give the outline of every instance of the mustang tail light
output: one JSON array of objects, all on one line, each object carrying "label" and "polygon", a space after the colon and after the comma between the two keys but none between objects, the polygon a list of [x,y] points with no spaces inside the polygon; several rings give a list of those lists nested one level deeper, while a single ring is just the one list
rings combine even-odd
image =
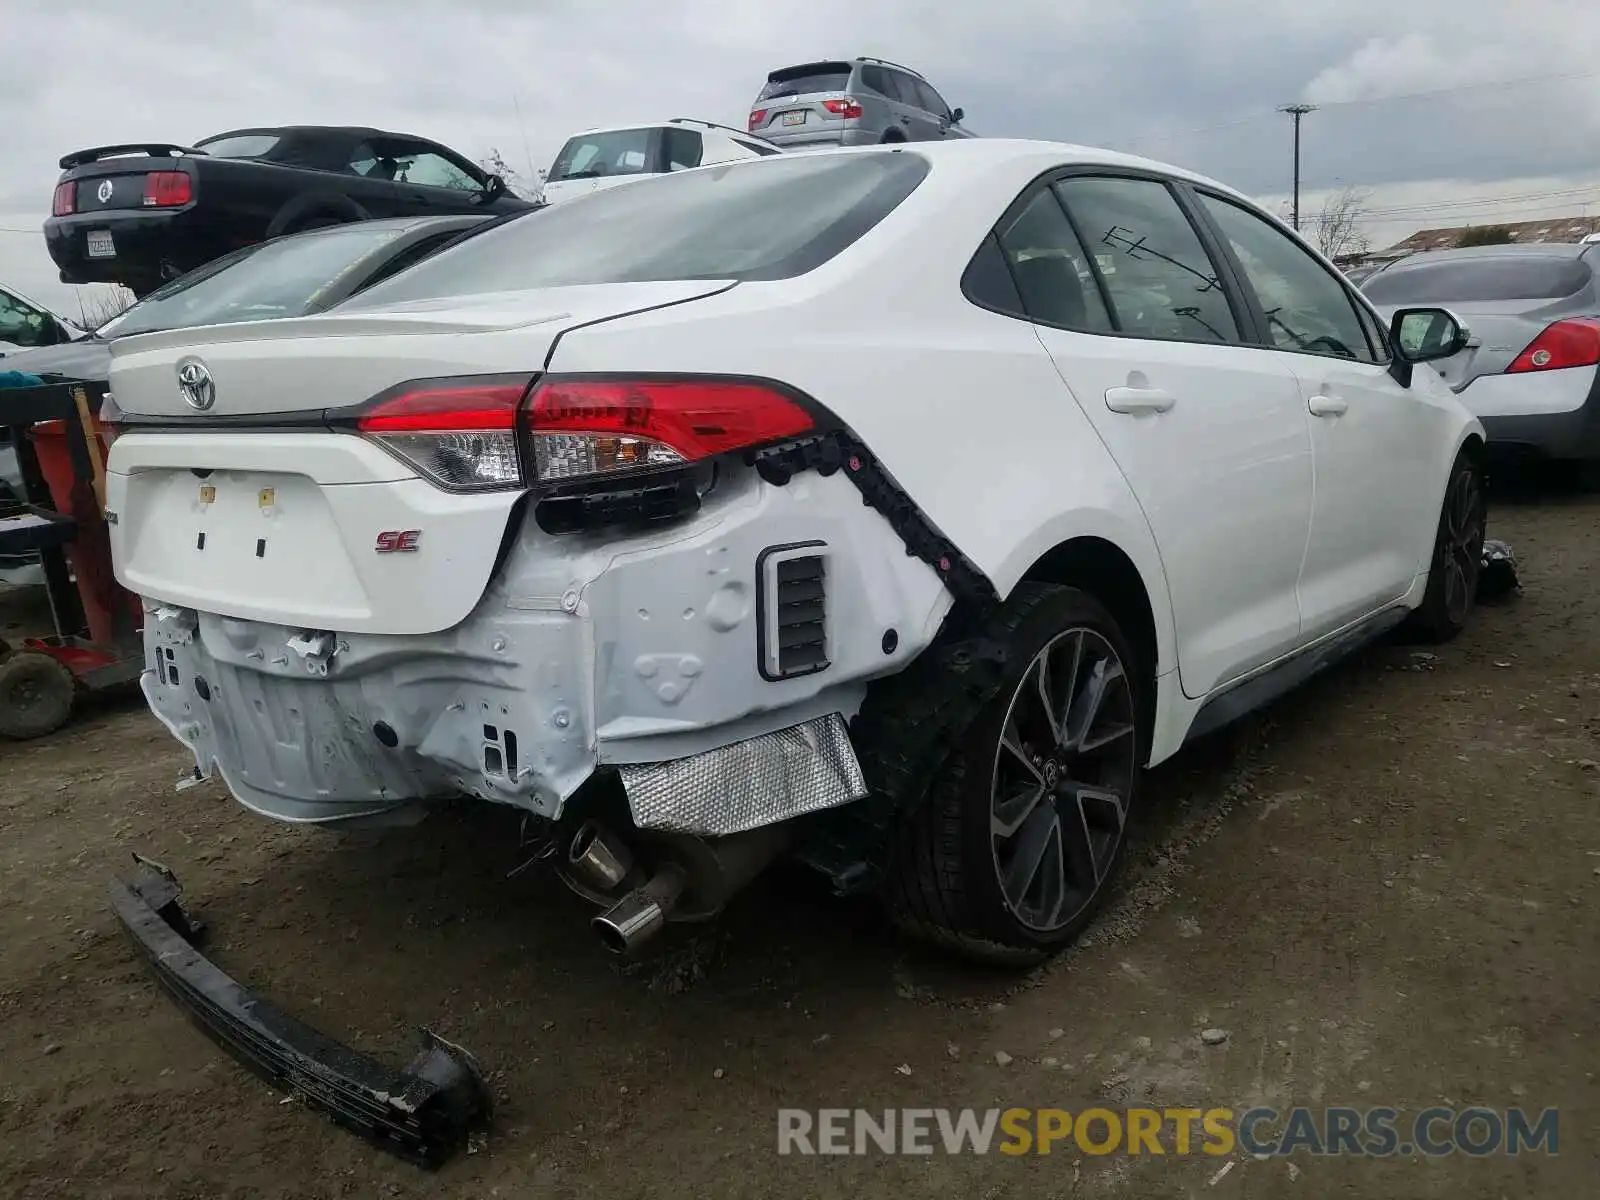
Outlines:
[{"label": "mustang tail light", "polygon": [[847,120],[859,118],[863,115],[863,106],[855,99],[849,96],[838,99],[827,99],[822,102],[828,112]]},{"label": "mustang tail light", "polygon": [[1585,316],[1559,320],[1546,327],[1518,356],[1507,369],[1507,373],[1521,373],[1575,367],[1600,365],[1600,317]]},{"label": "mustang tail light", "polygon": [[75,181],[61,182],[55,187],[52,202],[52,216],[58,216],[72,215],[75,210]]},{"label": "mustang tail light", "polygon": [[189,203],[192,198],[192,186],[190,177],[187,173],[179,171],[151,172],[145,176],[141,203],[146,207],[174,207]]},{"label": "mustang tail light", "polygon": [[768,109],[758,109],[750,111],[747,128],[751,131],[757,130],[766,119],[768,114]]},{"label": "mustang tail light", "polygon": [[529,375],[479,376],[414,381],[378,397],[356,420],[357,429],[373,439],[430,480],[451,491],[486,491],[525,486],[526,482],[518,449],[517,411],[532,379]]},{"label": "mustang tail light", "polygon": [[656,377],[566,378],[554,376],[543,379],[532,392],[522,414],[533,456],[533,475],[543,483],[589,480],[629,472],[697,463],[729,452],[759,447],[804,435],[816,428],[812,415],[792,397],[768,382],[710,377]]}]

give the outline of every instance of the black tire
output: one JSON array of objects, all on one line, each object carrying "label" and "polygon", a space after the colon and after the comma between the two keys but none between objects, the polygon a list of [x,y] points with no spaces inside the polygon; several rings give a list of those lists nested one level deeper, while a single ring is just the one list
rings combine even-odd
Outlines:
[{"label": "black tire", "polygon": [[330,227],[349,223],[341,219],[324,215],[315,215],[302,220],[294,224],[286,233],[300,233],[316,229]]},{"label": "black tire", "polygon": [[1443,500],[1426,590],[1421,604],[1409,617],[1405,631],[1419,640],[1437,644],[1451,640],[1462,632],[1474,606],[1481,569],[1487,510],[1483,471],[1477,462],[1463,452],[1452,466]]},{"label": "black tire", "polygon": [[61,727],[70,717],[76,691],[76,682],[69,669],[47,654],[26,650],[11,654],[0,661],[0,736],[20,740],[42,737]]},{"label": "black tire", "polygon": [[882,136],[879,144],[901,144],[906,142],[907,140],[904,134],[898,130],[894,129],[886,130]]},{"label": "black tire", "polygon": [[[1091,921],[1117,878],[1149,741],[1147,689],[1152,688],[1115,619],[1092,596],[1075,588],[1025,582],[1001,609],[987,635],[1006,647],[1007,658],[1000,687],[959,734],[924,799],[901,828],[888,865],[885,896],[891,917],[902,931],[970,958],[1007,966],[1031,966],[1071,943]],[[1046,748],[1057,727],[1035,701],[1031,717],[1013,703],[1049,690],[1063,698],[1063,735]],[[1043,844],[1034,872],[1009,889],[1001,876],[1027,859],[1026,849]],[[1082,705],[1103,680],[1102,703],[1091,709]],[[1074,738],[1084,746],[1104,736],[1101,746],[1076,752],[1067,745]],[[1102,785],[1094,796],[1067,784]],[[1042,656],[1051,666],[1047,675],[1039,670]],[[1065,692],[1058,675],[1072,680]],[[999,831],[1014,819],[1011,834]]]}]

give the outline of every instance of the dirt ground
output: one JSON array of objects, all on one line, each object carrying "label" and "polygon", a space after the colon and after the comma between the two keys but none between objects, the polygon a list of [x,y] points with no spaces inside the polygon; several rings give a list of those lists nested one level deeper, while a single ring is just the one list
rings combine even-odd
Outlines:
[{"label": "dirt ground", "polygon": [[[444,815],[408,832],[344,837],[279,827],[245,813],[215,786],[173,791],[187,760],[135,698],[101,703],[51,740],[0,746],[0,1195],[24,1197],[292,1197],[773,1196],[1504,1197],[1596,1195],[1600,987],[1600,499],[1550,496],[1501,502],[1490,524],[1523,558],[1524,595],[1481,613],[1468,636],[1430,657],[1400,645],[1377,646],[1232,735],[1192,749],[1152,776],[1126,883],[1085,944],[1022,979],[962,967],[900,943],[869,906],[834,901],[803,877],[774,873],[746,893],[720,923],[629,968],[606,956],[585,927],[586,907],[537,871],[516,874],[516,821],[496,811]],[[325,1030],[398,1065],[410,1058],[422,1023],[472,1048],[491,1072],[500,1103],[493,1135],[431,1176],[388,1158],[251,1078],[190,1026],[147,976],[105,905],[104,882],[137,849],[172,866],[213,931],[212,958]],[[1431,1105],[1560,1108],[1560,1154],[1443,1159],[1082,1155],[799,1158],[776,1155],[778,1107],[1231,1106],[1388,1105],[1412,1115]],[[1197,1036],[1213,1026],[1229,1036],[1213,1047]]]}]

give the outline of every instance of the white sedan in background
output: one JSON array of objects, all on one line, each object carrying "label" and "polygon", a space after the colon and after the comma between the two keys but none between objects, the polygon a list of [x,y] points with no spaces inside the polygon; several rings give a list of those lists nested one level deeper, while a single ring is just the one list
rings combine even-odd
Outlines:
[{"label": "white sedan in background", "polygon": [[973,140],[774,156],[674,173],[491,229],[316,317],[127,337],[114,342],[111,385],[122,414],[107,477],[117,575],[148,603],[146,695],[159,718],[244,805],[275,820],[347,825],[417,819],[440,797],[465,794],[525,811],[562,849],[552,860],[571,886],[604,907],[595,927],[613,950],[634,949],[669,920],[706,918],[777,854],[795,855],[845,890],[876,888],[905,929],[981,958],[1032,962],[1073,940],[1113,885],[1143,770],[1400,623],[1442,640],[1468,620],[1484,540],[1483,428],[1422,359],[1455,354],[1466,336],[1449,312],[1429,308],[1384,321],[1325,258],[1235,190],[1180,169],[1107,151],[1031,141]]}]

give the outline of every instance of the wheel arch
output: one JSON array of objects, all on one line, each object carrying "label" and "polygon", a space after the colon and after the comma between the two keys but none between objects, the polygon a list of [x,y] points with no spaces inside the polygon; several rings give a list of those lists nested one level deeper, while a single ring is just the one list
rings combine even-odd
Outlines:
[{"label": "wheel arch", "polygon": [[304,193],[288,201],[273,217],[266,230],[266,238],[277,237],[291,230],[300,222],[310,217],[325,216],[349,223],[369,219],[367,211],[353,199],[340,193],[322,191]]}]

